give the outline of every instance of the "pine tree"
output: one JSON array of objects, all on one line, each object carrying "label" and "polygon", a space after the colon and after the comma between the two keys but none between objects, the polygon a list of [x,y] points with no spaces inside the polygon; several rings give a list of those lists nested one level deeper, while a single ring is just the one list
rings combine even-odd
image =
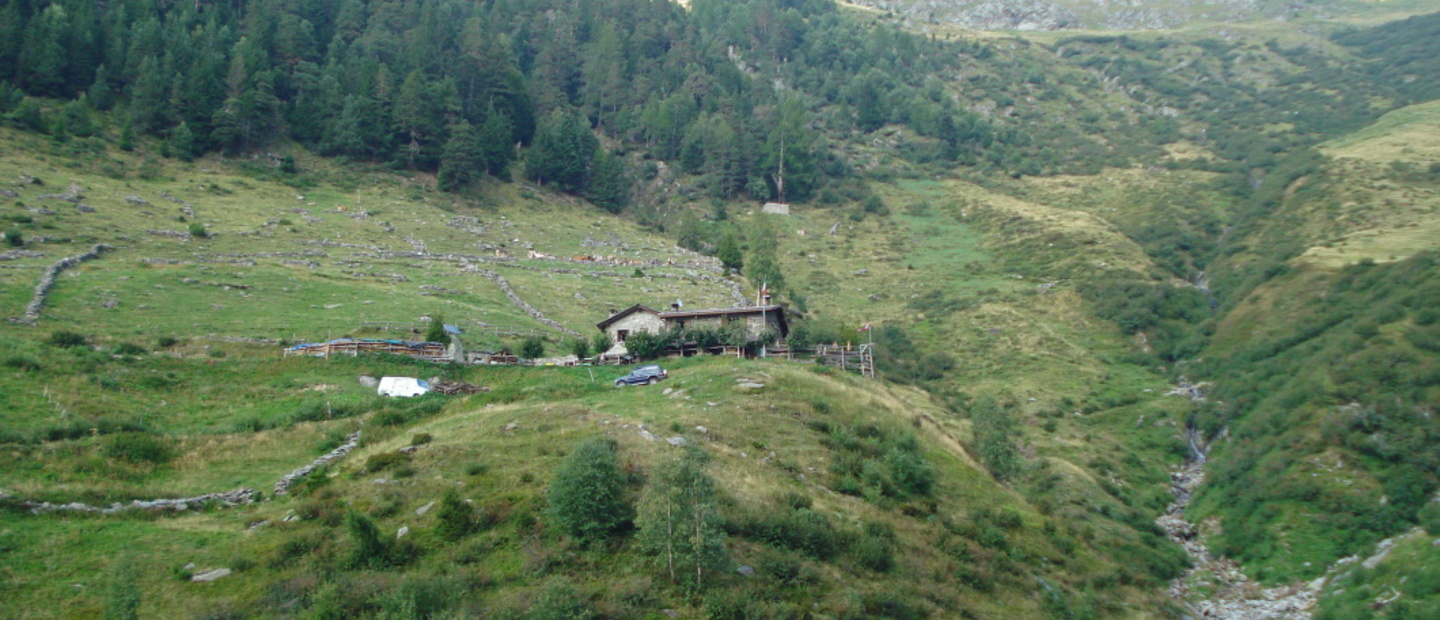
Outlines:
[{"label": "pine tree", "polygon": [[102,64],[96,68],[94,81],[87,91],[90,102],[97,110],[104,111],[109,110],[115,103],[114,89],[110,82],[109,74],[106,65]]},{"label": "pine tree", "polygon": [[672,581],[686,580],[696,587],[703,587],[707,573],[723,569],[726,562],[725,538],[717,508],[717,493],[714,482],[705,471],[708,457],[700,448],[688,447],[680,457],[657,467],[642,499],[636,521],[639,532],[638,540],[643,549],[657,556]]},{"label": "pine tree", "polygon": [[441,160],[438,181],[441,190],[453,191],[469,184],[476,180],[485,168],[484,149],[480,133],[471,125],[463,119],[452,127]]},{"label": "pine tree", "polygon": [[619,466],[616,445],[611,439],[592,439],[579,445],[569,454],[561,465],[549,487],[547,516],[564,532],[574,537],[582,544],[602,542],[630,526],[633,511],[625,497],[623,479]]},{"label": "pine tree", "polygon": [[195,136],[186,122],[181,122],[176,128],[171,131],[170,140],[172,152],[175,156],[184,161],[191,161],[198,155],[200,150]]},{"label": "pine tree", "polygon": [[129,115],[136,127],[145,132],[156,132],[165,125],[167,116],[166,105],[170,85],[158,59],[151,55],[140,62],[137,75],[130,88]]},{"label": "pine tree", "polygon": [[65,9],[58,4],[50,4],[31,21],[24,35],[24,42],[19,51],[19,74],[21,86],[28,92],[34,95],[57,97],[67,96],[65,80],[68,58],[65,48],[66,36],[69,26],[69,17]]},{"label": "pine tree", "polygon": [[509,167],[514,158],[515,148],[514,130],[509,117],[503,110],[497,108],[492,104],[487,107],[485,119],[479,131],[479,143],[484,169],[493,176],[504,179],[509,179]]},{"label": "pine tree", "polygon": [[627,204],[629,197],[629,184],[623,160],[612,154],[607,149],[601,148],[595,151],[595,155],[591,163],[585,195],[590,201],[612,213],[619,213]]},{"label": "pine tree", "polygon": [[740,271],[743,266],[743,254],[738,241],[733,233],[727,232],[722,238],[717,249],[716,256],[721,262],[723,267],[728,270]]}]

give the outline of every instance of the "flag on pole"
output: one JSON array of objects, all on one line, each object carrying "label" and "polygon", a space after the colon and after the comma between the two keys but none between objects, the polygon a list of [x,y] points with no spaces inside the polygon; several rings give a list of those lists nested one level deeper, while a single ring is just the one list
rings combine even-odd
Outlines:
[{"label": "flag on pole", "polygon": [[865,332],[869,332],[872,328],[872,323],[867,323],[860,327],[858,331]]}]

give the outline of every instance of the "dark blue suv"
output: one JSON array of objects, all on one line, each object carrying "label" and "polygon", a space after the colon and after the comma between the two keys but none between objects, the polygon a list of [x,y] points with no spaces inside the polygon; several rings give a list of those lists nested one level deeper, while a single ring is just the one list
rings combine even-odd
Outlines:
[{"label": "dark blue suv", "polygon": [[619,386],[647,384],[653,384],[668,377],[668,372],[658,365],[648,365],[635,368],[629,373],[615,380],[614,385]]}]

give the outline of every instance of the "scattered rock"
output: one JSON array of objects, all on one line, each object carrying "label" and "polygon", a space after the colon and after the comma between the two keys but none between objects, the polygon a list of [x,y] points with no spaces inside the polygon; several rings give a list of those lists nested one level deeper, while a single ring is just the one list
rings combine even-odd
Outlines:
[{"label": "scattered rock", "polygon": [[415,510],[415,514],[418,516],[423,516],[434,506],[436,502],[431,502],[426,504]]},{"label": "scattered rock", "polygon": [[137,196],[133,195],[127,195],[122,199],[127,203],[137,205],[142,205],[149,206],[151,203]]},{"label": "scattered rock", "polygon": [[743,565],[737,568],[737,573],[747,577],[755,575],[755,569],[752,567],[747,565]]},{"label": "scattered rock", "polygon": [[261,520],[252,522],[247,525],[247,529],[253,530],[262,528],[271,525],[271,521],[267,519],[263,519]]},{"label": "scattered rock", "polygon": [[668,439],[665,441],[670,445],[678,447],[682,447],[688,444],[688,441],[683,437],[679,436],[675,436]]},{"label": "scattered rock", "polygon": [[407,526],[403,526],[397,531],[396,538],[398,539],[402,538],[410,532],[410,528]]},{"label": "scattered rock", "polygon": [[746,380],[736,384],[737,389],[747,391],[763,389],[766,386],[762,383],[755,382],[753,381]]},{"label": "scattered rock", "polygon": [[83,204],[77,204],[75,208],[78,212],[85,213],[94,213],[95,209],[89,205]]},{"label": "scattered rock", "polygon": [[107,298],[102,304],[102,308],[111,309],[115,308],[119,305],[119,301],[117,297],[111,297]]},{"label": "scattered rock", "polygon": [[696,426],[694,429],[702,434],[708,434],[708,429],[704,426]]},{"label": "scattered rock", "polygon": [[359,376],[358,381],[363,387],[374,388],[378,386],[379,382],[378,378],[371,376]]},{"label": "scattered rock", "polygon": [[191,577],[191,581],[199,583],[212,582],[228,576],[232,574],[232,570],[228,568],[219,568],[197,573]]},{"label": "scattered rock", "polygon": [[642,438],[648,441],[655,441],[656,439],[654,435],[650,431],[641,429],[638,433]]},{"label": "scattered rock", "polygon": [[18,198],[18,194],[12,190],[6,189],[0,189],[0,196],[3,196],[5,198]]},{"label": "scattered rock", "polygon": [[503,426],[502,429],[503,431],[512,432],[519,428],[518,423],[512,422]]}]

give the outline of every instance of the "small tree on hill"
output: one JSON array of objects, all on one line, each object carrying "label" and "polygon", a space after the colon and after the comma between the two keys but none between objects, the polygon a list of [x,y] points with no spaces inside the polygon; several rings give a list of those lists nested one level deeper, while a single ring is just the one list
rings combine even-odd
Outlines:
[{"label": "small tree on hill", "polygon": [[743,254],[736,238],[732,233],[727,233],[722,237],[717,250],[716,256],[721,262],[723,267],[728,270],[740,270],[743,266]]},{"label": "small tree on hill", "polygon": [[1014,420],[1002,406],[989,398],[984,398],[977,401],[970,409],[969,413],[974,425],[974,434],[977,451],[995,478],[1002,481],[1011,478],[1020,472],[1021,463],[1012,439],[1016,433]]},{"label": "small tree on hill", "polygon": [[591,342],[591,348],[595,355],[601,355],[610,349],[614,345],[608,335],[602,332],[594,337]]},{"label": "small tree on hill", "polygon": [[520,358],[533,359],[544,357],[545,353],[545,344],[543,339],[537,336],[531,336],[524,339],[521,344],[519,351]]},{"label": "small tree on hill", "polygon": [[450,337],[444,328],[443,317],[439,315],[435,315],[430,319],[425,338],[426,342],[436,342],[446,344],[450,343]]},{"label": "small tree on hill", "polygon": [[582,338],[576,338],[570,342],[570,352],[577,357],[577,359],[582,361],[590,356],[591,352],[591,346],[590,342]]},{"label": "small tree on hill", "polygon": [[671,340],[668,333],[656,334],[651,334],[647,332],[638,332],[630,335],[624,343],[629,354],[639,359],[653,359],[659,357],[670,344]]},{"label": "small tree on hill", "polygon": [[381,539],[377,526],[368,518],[361,514],[354,512],[346,513],[344,524],[354,546],[351,550],[349,559],[350,566],[357,568],[379,568],[384,565],[388,549],[385,541]]},{"label": "small tree on hill", "polygon": [[569,454],[561,465],[549,487],[547,516],[557,527],[583,544],[602,542],[631,525],[632,508],[625,499],[623,477],[619,466],[616,445],[613,440],[596,438],[582,443]]},{"label": "small tree on hill", "polygon": [[690,447],[677,459],[664,463],[657,468],[642,500],[636,522],[639,529],[639,542],[645,550],[658,556],[672,581],[687,580],[697,587],[703,587],[706,573],[723,569],[727,559],[724,545],[725,539],[716,504],[717,493],[714,481],[706,474],[707,456],[701,449]]},{"label": "small tree on hill", "polygon": [[461,500],[458,494],[452,489],[447,492],[441,500],[437,515],[436,533],[442,538],[449,541],[456,541],[470,534],[475,527],[474,512],[470,505]]}]

